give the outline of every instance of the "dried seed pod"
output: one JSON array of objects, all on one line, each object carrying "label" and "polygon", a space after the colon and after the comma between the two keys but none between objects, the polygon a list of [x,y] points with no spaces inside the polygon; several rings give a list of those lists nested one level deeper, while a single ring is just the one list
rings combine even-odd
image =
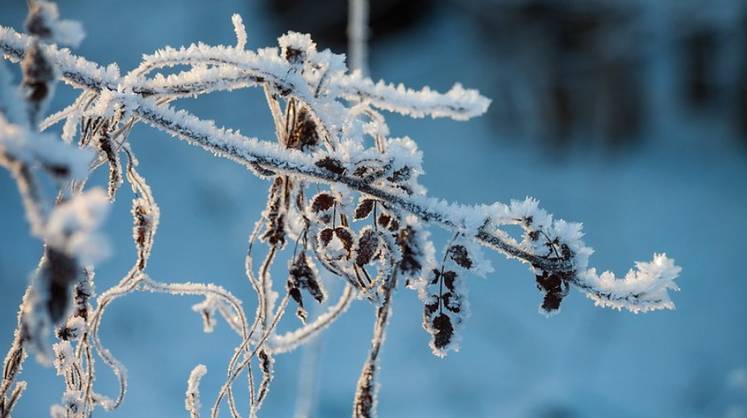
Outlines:
[{"label": "dried seed pod", "polygon": [[133,199],[132,209],[131,211],[133,218],[133,239],[137,248],[138,256],[137,267],[139,271],[144,271],[150,250],[150,244],[152,240],[153,232],[153,220],[150,208],[146,201],[141,198]]},{"label": "dried seed pod", "polygon": [[301,252],[289,265],[289,275],[286,287],[291,297],[298,305],[296,312],[297,317],[303,322],[306,322],[307,315],[303,303],[303,299],[301,291],[304,290],[310,294],[317,302],[321,303],[324,299],[324,292],[319,283],[315,270],[305,252]]},{"label": "dried seed pod", "polygon": [[317,277],[316,270],[311,262],[304,252],[301,252],[292,263],[289,270],[290,279],[292,278],[295,286],[308,292],[316,301],[320,303],[324,301],[324,292],[320,285]]},{"label": "dried seed pod", "polygon": [[99,151],[104,154],[109,166],[109,170],[108,193],[110,200],[113,200],[119,187],[122,182],[121,167],[119,156],[114,147],[111,140],[110,130],[108,122],[104,122],[95,135],[95,143]]},{"label": "dried seed pod", "polygon": [[263,348],[257,354],[259,361],[260,369],[262,376],[257,395],[256,405],[253,405],[253,408],[259,409],[262,403],[266,397],[269,391],[270,384],[273,378],[274,363],[274,359],[270,351]]},{"label": "dried seed pod", "polygon": [[285,243],[285,238],[286,234],[285,227],[285,212],[283,202],[285,186],[285,181],[284,177],[276,177],[271,186],[268,198],[267,206],[263,214],[267,221],[266,230],[261,239],[267,242],[272,246],[278,246],[282,247]]},{"label": "dried seed pod", "polygon": [[317,125],[306,106],[300,106],[297,112],[294,128],[288,136],[286,146],[289,148],[304,151],[315,146],[319,143],[319,135],[317,131]]}]

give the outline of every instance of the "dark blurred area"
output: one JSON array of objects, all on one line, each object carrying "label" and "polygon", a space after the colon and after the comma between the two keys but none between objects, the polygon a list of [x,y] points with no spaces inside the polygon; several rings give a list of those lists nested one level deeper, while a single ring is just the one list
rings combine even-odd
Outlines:
[{"label": "dark blurred area", "polygon": [[[747,148],[747,2],[698,0],[674,1],[580,0],[380,0],[371,2],[371,48],[375,51],[377,42],[397,35],[428,20],[437,11],[463,14],[474,21],[482,49],[495,70],[485,93],[494,99],[491,112],[497,128],[515,136],[531,138],[551,145],[555,151],[577,144],[593,144],[611,151],[628,148],[648,138],[648,130],[676,114],[680,119],[673,123],[694,123],[728,133]],[[346,46],[347,0],[322,0],[311,2],[288,0],[264,0],[275,15],[278,27],[312,33],[322,46],[342,51]]]},{"label": "dark blurred area", "polygon": [[[276,18],[275,23],[279,31],[292,30],[304,33],[311,33],[316,42],[324,48],[329,48],[335,51],[345,50],[347,43],[346,29],[348,22],[347,8],[349,0],[321,0],[309,1],[287,0],[262,0],[267,3],[271,12]],[[369,2],[369,27],[371,28],[372,42],[397,34],[423,21],[441,2],[432,0],[413,0],[409,1],[395,0],[377,0]]]}]

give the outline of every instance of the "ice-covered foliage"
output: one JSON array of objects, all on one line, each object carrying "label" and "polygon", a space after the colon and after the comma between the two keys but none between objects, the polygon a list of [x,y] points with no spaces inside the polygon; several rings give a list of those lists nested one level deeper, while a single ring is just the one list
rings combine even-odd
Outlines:
[{"label": "ice-covered foliage", "polygon": [[[192,309],[203,318],[205,332],[212,331],[221,317],[240,339],[228,364],[226,379],[211,407],[211,417],[217,417],[225,403],[232,418],[242,416],[234,397],[234,383],[241,374],[248,374],[249,416],[257,416],[271,385],[276,357],[310,341],[341,316],[356,298],[376,306],[372,344],[355,390],[353,416],[375,416],[379,353],[392,312],[391,301],[399,288],[415,289],[423,303],[423,322],[433,353],[440,356],[458,348],[459,333],[469,314],[467,283],[471,275],[488,276],[493,270],[483,251],[489,248],[528,265],[543,296],[541,311],[555,313],[571,288],[576,288],[600,306],[639,312],[675,307],[668,295],[681,268],[663,254],[641,263],[622,278],[588,267],[591,250],[583,241],[582,225],[554,218],[533,199],[471,206],[450,203],[428,196],[418,177],[423,174],[421,153],[412,138],[391,138],[384,111],[417,118],[426,116],[466,120],[485,113],[490,100],[458,84],[445,93],[374,81],[365,76],[365,1],[355,1],[350,30],[355,51],[354,71],[349,70],[344,56],[318,49],[309,35],[290,32],[278,38],[278,47],[247,50],[247,34],[240,16],[233,16],[236,46],[193,45],[176,49],[168,47],[144,56],[141,65],[122,76],[116,65],[104,68],[57,46],[78,44],[83,34],[77,24],[59,20],[55,4],[32,0],[25,34],[0,26],[0,48],[5,59],[20,64],[24,77],[19,90],[14,88],[7,72],[0,68],[0,161],[15,177],[33,234],[44,241],[45,251],[22,302],[14,341],[6,358],[0,397],[0,416],[7,416],[26,385],[16,379],[28,351],[52,362],[66,384],[61,403],[52,407],[52,416],[90,417],[96,407],[113,410],[123,402],[127,385],[126,370],[100,338],[101,321],[111,302],[138,291],[202,297]],[[241,165],[270,183],[266,206],[250,235],[244,269],[258,300],[254,318],[247,316],[240,300],[216,284],[159,282],[146,273],[160,215],[154,195],[138,168],[128,135],[139,121]],[[276,137],[273,141],[247,137],[172,106],[178,99],[250,87],[261,88],[273,119]],[[136,262],[116,285],[94,295],[94,264],[106,254],[105,239],[99,230],[109,205],[126,181],[134,193],[131,209]],[[82,91],[78,99],[67,108],[43,118],[56,79]],[[95,355],[114,371],[121,388],[112,399],[95,391]],[[190,373],[184,406],[192,417],[200,416],[199,380],[207,371],[201,364]],[[345,290],[320,314],[310,318],[308,306],[330,299],[325,282],[343,279]],[[453,235],[438,261],[429,230],[432,226],[444,228]],[[108,191],[85,187],[88,175],[103,166],[108,169]],[[281,334],[276,327],[289,305],[295,308],[299,328]],[[274,263],[287,259],[287,274],[280,283],[271,274]],[[47,336],[54,326],[58,341],[52,345]],[[263,248],[259,267],[253,262],[259,246]],[[50,133],[61,122],[61,134]]]}]

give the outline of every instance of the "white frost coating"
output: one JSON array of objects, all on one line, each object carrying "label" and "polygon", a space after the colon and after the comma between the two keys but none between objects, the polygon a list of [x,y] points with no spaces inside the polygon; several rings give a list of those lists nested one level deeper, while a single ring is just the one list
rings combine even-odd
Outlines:
[{"label": "white frost coating", "polygon": [[68,341],[63,340],[57,343],[53,344],[54,359],[53,364],[55,368],[57,375],[63,376],[75,361],[75,357],[73,349],[71,345]]},{"label": "white frost coating", "polygon": [[359,98],[369,100],[372,105],[381,109],[413,117],[422,117],[430,115],[434,118],[445,117],[463,121],[484,114],[490,104],[490,100],[480,95],[477,90],[463,88],[458,82],[447,93],[442,94],[425,87],[419,91],[407,88],[402,84],[395,85],[379,81],[375,83],[370,79],[365,77],[357,70],[348,76],[336,76],[330,82],[333,87],[339,90],[341,96],[351,99]]},{"label": "white frost coating", "polygon": [[197,418],[200,416],[199,412],[201,408],[199,389],[200,380],[207,372],[207,367],[202,364],[198,364],[191,372],[188,380],[185,401],[185,408],[190,414],[191,418]]},{"label": "white frost coating", "polygon": [[66,332],[69,334],[69,340],[76,340],[80,338],[83,334],[87,332],[87,324],[85,319],[79,316],[74,316],[69,318],[65,325]]},{"label": "white frost coating", "polygon": [[50,407],[50,414],[51,418],[66,418],[67,413],[65,409],[62,405],[56,404],[55,404]]},{"label": "white frost coating", "polygon": [[241,50],[245,49],[247,42],[247,35],[245,27],[242,19],[239,14],[232,14],[232,22],[237,39],[236,49]]},{"label": "white frost coating", "polygon": [[224,296],[215,294],[208,294],[203,301],[192,306],[192,310],[202,316],[203,320],[203,331],[206,333],[213,333],[216,323],[216,313],[221,315],[231,327],[238,335],[243,335],[243,330],[242,317],[235,312],[234,308],[227,303]]},{"label": "white frost coating", "polygon": [[[113,90],[117,90],[117,84],[121,81],[117,64],[111,64],[105,68],[101,66],[74,55],[68,49],[60,48],[55,45],[42,45],[45,54],[63,76],[62,80],[75,87],[91,87],[93,83],[103,84]],[[13,60],[19,60],[21,55],[29,46],[32,38],[24,34],[19,33],[11,28],[0,27],[0,49],[5,53],[7,58]],[[75,77],[66,76],[66,73],[75,75]]]},{"label": "white frost coating", "polygon": [[651,262],[636,262],[636,269],[630,271],[621,279],[608,271],[598,274],[595,268],[587,269],[589,257],[593,254],[593,249],[587,246],[582,239],[584,235],[580,223],[567,222],[561,219],[554,220],[552,215],[539,208],[539,202],[531,197],[522,201],[512,201],[510,205],[503,208],[503,215],[496,218],[496,222],[506,224],[521,224],[527,220],[532,220],[527,228],[538,232],[539,239],[532,240],[529,234],[525,234],[523,241],[519,244],[521,248],[533,254],[546,254],[550,252],[544,243],[557,239],[559,243],[567,245],[573,253],[573,266],[576,272],[573,282],[580,291],[595,302],[597,306],[628,310],[635,313],[645,312],[662,309],[675,309],[668,290],[680,290],[674,281],[682,269],[664,254],[655,254]]},{"label": "white frost coating", "polygon": [[[53,415],[78,416],[77,410],[92,411],[95,404],[111,410],[122,404],[127,382],[124,368],[100,343],[98,334],[104,309],[114,299],[139,290],[205,297],[193,309],[203,315],[206,332],[212,330],[217,313],[243,338],[228,366],[228,377],[212,411],[215,416],[225,395],[233,417],[238,417],[232,390],[233,380],[258,357],[263,375],[256,396],[250,373],[251,417],[263,401],[272,373],[272,354],[285,353],[310,340],[343,314],[356,294],[379,306],[371,353],[356,392],[356,416],[371,416],[375,411],[375,361],[382,341],[394,276],[418,290],[425,303],[424,326],[432,337],[431,346],[438,356],[458,347],[459,331],[468,313],[464,271],[483,275],[493,271],[477,244],[489,247],[528,264],[544,297],[543,310],[555,312],[572,285],[602,306],[639,312],[674,307],[667,290],[677,290],[674,280],[681,269],[663,255],[655,255],[653,262],[641,262],[622,279],[587,267],[592,250],[583,241],[582,225],[552,218],[534,199],[474,206],[456,204],[428,197],[418,177],[423,173],[422,156],[414,140],[391,138],[381,110],[417,117],[431,116],[465,120],[485,112],[491,101],[457,84],[446,93],[373,81],[358,71],[349,74],[342,55],[319,51],[309,35],[290,32],[278,39],[278,47],[246,51],[247,34],[240,16],[232,16],[237,46],[196,45],[178,49],[166,48],[144,57],[141,65],[122,78],[116,65],[103,68],[54,45],[39,45],[63,81],[85,91],[73,105],[47,118],[40,127],[29,127],[12,113],[17,99],[0,98],[0,138],[1,162],[10,168],[18,182],[35,230],[50,245],[87,264],[100,258],[99,230],[109,199],[98,189],[79,195],[83,183],[72,182],[72,198],[53,211],[51,202],[36,205],[32,175],[25,166],[43,167],[56,177],[86,178],[91,158],[87,152],[64,146],[57,138],[35,133],[65,119],[64,142],[73,142],[80,119],[85,117],[84,134],[111,134],[111,143],[97,139],[92,142],[115,168],[121,152],[128,157],[127,178],[138,196],[133,202],[133,236],[139,259],[122,281],[102,294],[91,318],[91,332],[85,333],[85,320],[67,321],[63,342],[55,346],[56,366],[69,385],[81,368],[71,353],[81,354],[81,344],[91,344],[120,381],[120,391],[114,401],[89,390],[84,401],[71,389]],[[265,211],[263,221],[280,244],[293,242],[314,255],[325,268],[349,282],[337,304],[310,323],[282,336],[274,332],[291,296],[289,288],[273,316],[274,299],[278,297],[269,276],[276,246],[263,264],[262,283],[252,276],[251,256],[247,253],[247,272],[260,297],[259,314],[250,329],[239,300],[218,286],[189,283],[158,283],[145,274],[159,212],[146,181],[135,170],[137,163],[126,137],[132,127],[140,121],[251,169],[261,178],[282,180],[285,189],[276,209]],[[256,86],[262,87],[275,123],[276,143],[250,138],[170,106],[178,98]],[[22,312],[31,319],[24,324],[35,345],[44,339],[35,337],[51,326],[46,316],[28,309],[44,309],[49,293],[37,276]],[[352,0],[351,40],[356,37],[351,67],[364,68],[365,0]],[[0,48],[5,59],[20,61],[34,40],[0,26]],[[440,265],[435,264],[433,246],[425,227],[436,224],[452,232],[456,239],[448,246]],[[185,406],[193,418],[199,417],[199,380],[207,371],[201,364],[190,375]],[[316,212],[306,199],[310,183],[320,184],[337,196],[331,206]],[[57,9],[42,1],[36,10],[44,22],[57,20]],[[0,70],[0,85],[9,96],[8,77]],[[168,76],[157,72],[178,66],[188,68]],[[503,227],[520,230],[515,239]],[[289,221],[277,214],[298,218]]]},{"label": "white frost coating", "polygon": [[[316,54],[316,43],[312,40],[310,35],[291,31],[278,38],[278,43],[287,61],[292,65],[299,63],[306,57]],[[298,53],[303,54],[303,56],[296,56],[288,57],[288,54],[293,54]]]},{"label": "white frost coating", "polygon": [[636,268],[629,271],[622,279],[616,278],[614,274],[608,271],[598,275],[594,267],[578,275],[579,286],[586,296],[593,300],[597,306],[607,307],[620,310],[626,309],[634,313],[644,313],[650,311],[662,309],[674,309],[674,304],[670,298],[668,290],[679,291],[678,287],[674,281],[681,271],[680,267],[675,265],[673,260],[664,254],[655,254],[651,262],[636,262]]},{"label": "white frost coating", "polygon": [[63,394],[62,400],[62,404],[68,412],[72,414],[72,416],[78,416],[83,410],[83,392],[78,390],[73,390],[67,389]]},{"label": "white frost coating", "polygon": [[96,188],[76,196],[70,200],[56,207],[50,215],[49,221],[45,233],[45,238],[48,244],[62,251],[71,256],[75,256],[85,265],[94,264],[108,256],[109,252],[108,242],[103,234],[98,231],[105,219],[110,207],[107,195],[102,189]]},{"label": "white frost coating", "polygon": [[[305,71],[303,75],[292,73],[292,64],[279,55],[276,48],[267,48],[256,51],[239,51],[233,47],[194,44],[186,48],[165,48],[143,57],[143,63],[123,80],[118,80],[119,72],[115,65],[106,69],[73,55],[67,50],[61,50],[53,46],[46,46],[45,51],[62,72],[72,72],[82,75],[74,80],[64,78],[72,84],[84,84],[99,83],[116,90],[121,81],[123,89],[137,91],[145,79],[138,75],[149,69],[168,67],[180,64],[190,65],[205,64],[234,67],[243,70],[245,78],[262,77],[276,82],[284,88],[291,88],[296,95],[313,106],[317,101],[307,85],[309,81],[315,86],[326,71],[328,77],[326,93],[327,100],[341,98],[348,100],[367,100],[375,107],[415,117],[430,115],[434,117],[447,117],[459,120],[466,120],[483,114],[491,102],[475,90],[465,89],[458,83],[444,95],[427,88],[418,91],[380,81],[376,83],[356,71],[349,75],[345,73],[342,56],[325,51],[317,52],[313,41],[306,35],[291,32],[281,37],[281,46],[301,48],[308,54],[308,61],[324,68],[322,73]],[[19,51],[24,50],[30,39],[9,28],[0,28],[0,43]],[[224,85],[230,85],[235,80],[225,80]],[[332,124],[341,126],[340,122]]]}]

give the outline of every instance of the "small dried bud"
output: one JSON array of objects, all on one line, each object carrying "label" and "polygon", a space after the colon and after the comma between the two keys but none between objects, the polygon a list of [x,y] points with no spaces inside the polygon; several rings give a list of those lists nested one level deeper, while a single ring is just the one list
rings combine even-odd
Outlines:
[{"label": "small dried bud", "polygon": [[316,45],[308,34],[302,34],[294,32],[289,32],[278,39],[281,50],[282,56],[291,64],[295,66],[301,66],[308,58],[316,53]]},{"label": "small dried bud", "polygon": [[267,224],[265,232],[260,238],[273,246],[284,246],[286,233],[285,226],[285,214],[283,205],[284,189],[285,181],[283,177],[276,177],[271,186],[266,209],[265,208],[264,215],[267,219]]}]

